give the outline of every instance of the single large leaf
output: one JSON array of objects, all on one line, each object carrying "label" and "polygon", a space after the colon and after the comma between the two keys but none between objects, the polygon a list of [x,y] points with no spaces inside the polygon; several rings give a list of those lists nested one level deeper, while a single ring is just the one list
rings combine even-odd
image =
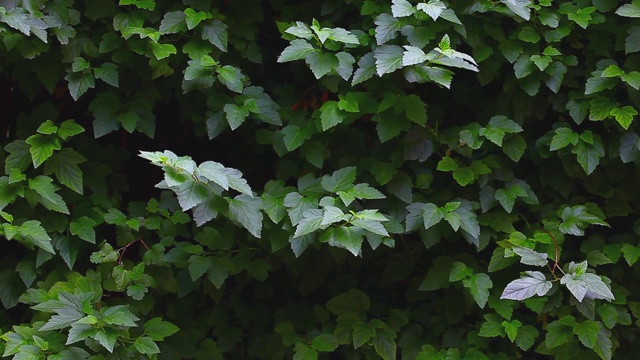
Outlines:
[{"label": "single large leaf", "polygon": [[245,194],[240,194],[233,199],[227,198],[229,205],[229,212],[231,219],[236,220],[254,236],[260,239],[262,227],[263,215],[261,211],[262,205],[262,200],[257,197],[251,197]]},{"label": "single large leaf", "polygon": [[552,287],[551,281],[548,281],[543,273],[536,271],[527,271],[525,276],[523,276],[519,279],[510,282],[504,290],[500,299],[523,300],[535,296],[544,296]]}]

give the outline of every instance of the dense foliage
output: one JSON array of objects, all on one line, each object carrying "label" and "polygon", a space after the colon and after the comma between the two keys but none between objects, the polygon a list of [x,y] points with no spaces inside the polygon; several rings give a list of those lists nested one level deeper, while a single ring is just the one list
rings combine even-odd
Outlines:
[{"label": "dense foliage", "polygon": [[15,360],[66,359],[509,359],[526,358],[587,359],[636,358],[640,350],[639,223],[640,138],[635,120],[640,101],[640,0],[554,0],[309,0],[305,1],[107,0],[1,0],[0,5],[0,78],[3,175],[0,179],[0,353]]}]

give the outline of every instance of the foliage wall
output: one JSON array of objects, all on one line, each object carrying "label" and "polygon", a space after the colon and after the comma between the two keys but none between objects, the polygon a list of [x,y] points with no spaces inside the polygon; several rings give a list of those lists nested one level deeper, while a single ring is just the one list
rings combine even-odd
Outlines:
[{"label": "foliage wall", "polygon": [[12,359],[505,359],[530,358],[632,359],[637,357],[640,313],[638,192],[640,141],[635,121],[640,103],[640,0],[557,0],[394,0],[222,1],[188,0],[1,0],[0,9],[0,77],[3,174],[0,178],[0,352]]}]

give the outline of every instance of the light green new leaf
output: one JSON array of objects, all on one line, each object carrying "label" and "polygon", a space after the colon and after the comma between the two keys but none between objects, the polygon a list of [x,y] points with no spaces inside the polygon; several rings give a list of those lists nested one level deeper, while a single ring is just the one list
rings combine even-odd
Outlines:
[{"label": "light green new leaf", "polygon": [[241,194],[232,199],[226,198],[229,204],[229,213],[232,220],[236,220],[254,236],[260,238],[262,229],[263,215],[261,211],[262,205],[262,200],[257,197],[252,197],[246,194]]},{"label": "light green new leaf", "polygon": [[411,231],[417,229],[421,222],[426,230],[438,223],[445,218],[446,214],[434,204],[430,203],[425,204],[421,203],[414,203],[407,206],[408,213],[406,219],[406,230]]},{"label": "light green new leaf", "polygon": [[621,108],[615,108],[611,110],[610,115],[615,117],[616,121],[626,130],[627,130],[633,121],[635,115],[639,115],[636,109],[630,106],[625,106]]},{"label": "light green new leaf", "polygon": [[555,130],[555,134],[552,138],[550,146],[550,151],[555,151],[563,148],[571,144],[575,146],[578,142],[579,138],[579,134],[575,133],[569,128],[562,127]]},{"label": "light green new leaf", "polygon": [[78,124],[73,120],[66,120],[60,124],[59,128],[57,131],[58,136],[63,140],[67,140],[66,139],[84,132],[86,130]]},{"label": "light green new leaf", "polygon": [[522,327],[522,323],[521,322],[517,320],[512,320],[514,321],[503,321],[502,324],[509,339],[513,342],[516,340],[518,334],[518,330]]},{"label": "light green new leaf", "polygon": [[150,44],[153,53],[156,58],[156,59],[160,60],[169,57],[170,55],[177,54],[177,50],[175,46],[171,44],[163,44],[152,42]]},{"label": "light green new leaf", "polygon": [[30,145],[29,151],[31,155],[34,167],[37,168],[44,162],[53,155],[54,151],[61,149],[61,144],[56,136],[48,135],[36,134],[27,138],[25,142]]}]

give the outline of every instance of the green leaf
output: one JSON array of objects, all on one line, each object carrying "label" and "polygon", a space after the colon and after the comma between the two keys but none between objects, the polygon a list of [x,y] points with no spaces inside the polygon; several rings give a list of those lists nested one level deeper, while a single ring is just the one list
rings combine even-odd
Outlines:
[{"label": "green leaf", "polygon": [[155,0],[120,0],[118,5],[133,5],[141,9],[146,9],[152,11],[155,9]]},{"label": "green leaf", "polygon": [[73,221],[69,224],[69,229],[71,234],[75,235],[88,242],[95,244],[95,238],[96,236],[94,228],[96,224],[96,222],[87,216],[83,216]]},{"label": "green leaf", "polygon": [[391,8],[392,14],[395,18],[405,17],[413,15],[416,11],[412,4],[405,0],[393,0]]},{"label": "green leaf", "polygon": [[355,180],[356,176],[356,167],[346,167],[336,171],[332,174],[323,176],[321,183],[322,187],[327,191],[332,193],[336,193],[339,191],[347,191],[351,189]]},{"label": "green leaf", "polygon": [[573,323],[563,321],[566,317],[552,322],[547,325],[547,331],[545,339],[545,345],[550,349],[564,344],[570,341],[574,338],[573,328],[572,327]]},{"label": "green leaf", "polygon": [[294,353],[293,360],[317,360],[318,356],[317,351],[302,342],[297,342],[294,348]]},{"label": "green leaf", "polygon": [[85,162],[86,160],[81,154],[69,148],[65,148],[60,151],[52,155],[44,164],[44,170],[46,174],[54,173],[58,181],[72,190],[79,194],[83,195],[83,174],[78,164]]},{"label": "green leaf", "polygon": [[207,40],[216,47],[224,52],[228,51],[227,50],[228,37],[227,30],[227,25],[216,19],[205,24],[202,28],[201,36],[203,40]]},{"label": "green leaf", "polygon": [[482,337],[498,337],[496,336],[504,337],[505,333],[504,325],[503,327],[502,323],[502,319],[499,315],[495,314],[484,314],[485,322],[481,326],[478,335]]},{"label": "green leaf", "polygon": [[394,331],[387,327],[383,327],[385,328],[377,329],[375,338],[374,339],[374,347],[379,356],[384,360],[395,360],[396,358],[397,346],[395,341],[396,335]]},{"label": "green leaf", "polygon": [[460,262],[452,262],[452,268],[449,275],[449,282],[454,282],[462,280],[467,278],[473,275],[473,270],[465,265],[464,263]]},{"label": "green leaf", "polygon": [[521,322],[517,320],[512,320],[514,321],[506,321],[502,322],[502,326],[503,326],[507,335],[512,342],[514,342],[515,341],[517,337],[518,331],[522,326]]},{"label": "green leaf", "polygon": [[603,360],[612,360],[612,350],[613,344],[611,338],[611,332],[606,328],[599,323],[598,324],[600,327],[597,337],[596,342],[593,349]]},{"label": "green leaf", "polygon": [[317,351],[324,352],[331,352],[335,350],[340,344],[337,337],[332,334],[327,334],[325,333],[315,337],[312,342],[312,348]]},{"label": "green leaf", "polygon": [[430,17],[434,21],[438,19],[442,13],[446,9],[446,5],[442,2],[438,0],[431,0],[425,3],[420,3],[417,5],[417,9],[422,11]]},{"label": "green leaf", "polygon": [[525,351],[529,350],[535,343],[535,339],[539,334],[538,330],[532,326],[526,325],[519,329],[518,333],[515,340],[516,345],[521,349]]},{"label": "green leaf", "polygon": [[227,120],[231,129],[234,130],[240,126],[245,120],[249,114],[249,110],[244,107],[239,106],[235,104],[226,104],[223,109],[226,114]]},{"label": "green leaf", "polygon": [[339,60],[335,54],[327,52],[323,53],[319,52],[311,52],[306,56],[305,61],[312,71],[317,80],[329,73],[333,70],[339,68]]},{"label": "green leaf", "polygon": [[135,341],[133,345],[136,350],[142,354],[156,354],[161,352],[154,340],[149,337],[141,336],[143,337],[138,337]]},{"label": "green leaf", "polygon": [[471,276],[467,278],[463,279],[463,285],[469,289],[474,299],[480,308],[484,308],[488,300],[489,296],[489,289],[493,287],[493,283],[487,274],[479,273]]},{"label": "green leaf", "polygon": [[262,201],[260,198],[254,197],[244,194],[240,194],[233,199],[226,198],[229,204],[229,213],[232,220],[236,220],[254,236],[260,238],[262,228],[263,214],[259,211],[262,207]]},{"label": "green leaf", "polygon": [[63,140],[65,140],[71,137],[79,134],[84,132],[86,130],[82,126],[78,125],[74,120],[66,120],[60,124],[60,126],[57,132],[58,136]]},{"label": "green leaf", "polygon": [[623,5],[617,9],[615,13],[618,15],[625,17],[635,18],[639,18],[640,16],[640,2],[636,0],[634,0],[631,4],[627,4]]},{"label": "green leaf", "polygon": [[[118,68],[115,64],[106,62],[108,63],[104,63],[99,67],[94,69],[95,78],[99,79],[110,85],[115,87],[119,87],[119,77]],[[63,139],[65,138],[61,136]]]},{"label": "green leaf", "polygon": [[555,130],[555,134],[551,141],[550,147],[549,151],[555,151],[563,148],[571,144],[575,146],[579,140],[579,134],[575,133],[569,128],[562,127]]},{"label": "green leaf", "polygon": [[615,104],[610,101],[608,98],[598,97],[590,101],[589,115],[589,119],[593,121],[598,121],[603,120],[611,116],[611,111],[616,108]]},{"label": "green leaf", "polygon": [[520,262],[527,265],[538,266],[546,266],[548,263],[548,255],[545,253],[540,253],[528,248],[517,246],[512,249],[514,253],[515,253],[521,257]]},{"label": "green leaf", "polygon": [[362,314],[368,311],[371,306],[370,300],[367,294],[357,289],[350,289],[347,293],[343,293],[333,298],[327,302],[326,306],[329,311],[338,316],[345,314]]},{"label": "green leaf", "polygon": [[144,334],[153,340],[158,341],[162,341],[165,337],[170,336],[178,332],[179,328],[171,323],[167,321],[162,320],[162,318],[157,317],[147,321],[144,325]]},{"label": "green leaf", "polygon": [[185,21],[185,13],[181,11],[172,11],[164,14],[163,20],[161,22],[159,27],[159,31],[163,34],[169,34],[178,33],[186,30]]},{"label": "green leaf", "polygon": [[163,44],[152,42],[150,44],[153,53],[156,59],[160,60],[168,57],[173,54],[177,54],[177,50],[174,45],[170,44]]},{"label": "green leaf", "polygon": [[444,157],[439,161],[437,166],[437,170],[442,171],[452,171],[457,170],[459,166],[458,165],[453,158],[449,157]]},{"label": "green leaf", "polygon": [[85,93],[91,88],[95,87],[95,80],[94,75],[89,72],[82,71],[84,72],[72,73],[68,74],[64,79],[68,81],[69,91],[73,99],[76,100]]},{"label": "green leaf", "polygon": [[621,78],[623,82],[624,82],[636,90],[640,90],[640,72],[636,71],[632,71],[627,74],[622,75]]},{"label": "green leaf", "polygon": [[522,127],[513,121],[502,115],[498,115],[491,118],[488,125],[479,131],[479,135],[486,137],[489,140],[499,146],[502,146],[502,142],[506,133],[517,133],[523,131]]},{"label": "green leaf", "polygon": [[66,214],[70,214],[66,204],[61,196],[55,192],[58,189],[52,184],[52,180],[50,177],[41,175],[29,180],[29,187],[38,193],[43,199],[42,204],[49,209],[60,212]]},{"label": "green leaf", "polygon": [[598,141],[593,144],[589,144],[583,141],[581,141],[572,149],[572,153],[576,154],[578,162],[582,167],[586,173],[588,175],[592,173],[598,165],[600,161],[600,158],[604,157],[604,149],[600,141]]},{"label": "green leaf", "polygon": [[219,81],[225,85],[230,90],[238,93],[242,93],[244,86],[243,82],[244,76],[238,68],[228,65],[222,66],[224,67],[217,68],[218,77]]},{"label": "green leaf", "polygon": [[376,72],[375,60],[374,53],[370,52],[365,55],[359,59],[358,64],[358,68],[355,72],[353,76],[352,83],[352,87],[367,80],[371,78]]},{"label": "green leaf", "polygon": [[188,270],[192,281],[195,281],[204,275],[208,271],[212,264],[212,258],[210,257],[196,255],[192,255],[189,259],[189,263]]},{"label": "green leaf", "polygon": [[40,222],[35,220],[28,220],[21,224],[18,230],[19,235],[25,240],[42,249],[52,254],[56,254],[55,253],[51,244],[52,240],[49,236],[44,228],[42,227]]},{"label": "green leaf", "polygon": [[25,142],[30,145],[29,151],[31,155],[33,162],[34,167],[37,168],[49,158],[52,156],[55,150],[60,150],[61,146],[58,138],[54,136],[48,135],[35,134],[27,138]]},{"label": "green leaf", "polygon": [[361,250],[363,239],[363,235],[360,229],[353,227],[339,226],[334,229],[331,240],[335,242],[338,245],[345,248],[355,256],[358,256]]},{"label": "green leaf", "polygon": [[500,298],[502,299],[519,300],[523,300],[535,296],[545,296],[552,287],[551,281],[548,281],[543,273],[536,271],[525,271],[526,274],[519,279],[510,282],[504,290]]},{"label": "green leaf", "polygon": [[375,36],[377,45],[382,45],[391,40],[396,38],[399,32],[404,24],[393,16],[391,14],[383,13],[376,17],[374,21],[376,26],[375,31]]},{"label": "green leaf", "polygon": [[178,201],[183,211],[190,209],[203,202],[208,199],[208,194],[209,190],[207,186],[201,182],[195,181],[191,179],[188,179],[176,190],[176,194],[178,198]]},{"label": "green leaf", "polygon": [[324,214],[323,214],[322,210],[316,209],[310,209],[305,211],[302,218],[297,225],[296,230],[293,236],[295,238],[311,233],[321,228],[323,221]]},{"label": "green leaf", "polygon": [[390,73],[402,67],[402,64],[404,52],[402,48],[396,45],[383,45],[378,48],[374,51],[374,55],[376,67],[376,70],[379,77],[385,74]]},{"label": "green leaf", "polygon": [[353,333],[352,335],[354,348],[358,348],[370,341],[376,334],[376,330],[374,326],[370,323],[366,323],[362,321],[358,321],[353,324]]},{"label": "green leaf", "polygon": [[632,244],[624,244],[621,249],[621,251],[625,259],[629,266],[633,266],[637,261],[640,257],[640,247],[631,245]]},{"label": "green leaf", "polygon": [[573,331],[578,337],[581,343],[586,347],[592,349],[595,345],[597,341],[599,330],[600,332],[600,326],[594,321],[586,320],[581,323],[576,323],[573,327]]},{"label": "green leaf", "polygon": [[607,226],[609,225],[607,223],[597,216],[589,213],[587,207],[582,205],[579,205],[571,207],[564,207],[561,218],[564,221],[560,224],[559,229],[562,233],[580,236],[584,236],[584,231],[582,228],[588,224]]},{"label": "green leaf", "polygon": [[341,123],[345,120],[346,115],[343,110],[340,110],[338,102],[330,100],[326,102],[322,105],[320,109],[321,115],[320,115],[322,127],[322,130],[325,131]]},{"label": "green leaf", "polygon": [[635,115],[639,115],[636,109],[630,106],[625,106],[621,108],[615,108],[611,110],[610,115],[615,117],[616,121],[626,130],[628,129],[632,122]]},{"label": "green leaf", "polygon": [[476,177],[475,174],[471,168],[467,167],[460,167],[462,168],[457,168],[453,173],[453,177],[459,185],[464,186],[468,185],[474,181]]},{"label": "green leaf", "polygon": [[421,222],[426,230],[443,220],[446,215],[442,210],[432,203],[422,204],[424,203],[414,203],[406,207],[408,212],[406,219],[406,230],[409,231],[417,229]]}]

